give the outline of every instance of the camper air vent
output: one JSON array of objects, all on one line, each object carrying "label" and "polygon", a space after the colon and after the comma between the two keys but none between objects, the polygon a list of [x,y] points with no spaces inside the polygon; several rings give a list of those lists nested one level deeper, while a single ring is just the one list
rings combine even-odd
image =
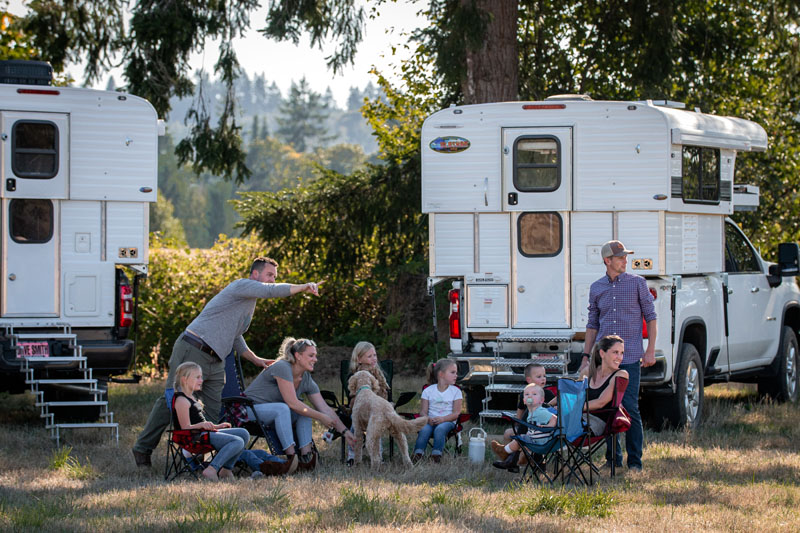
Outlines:
[{"label": "camper air vent", "polygon": [[672,176],[671,181],[671,197],[682,197],[682,176]]},{"label": "camper air vent", "polygon": [[720,181],[720,201],[732,201],[732,183],[728,181]]},{"label": "camper air vent", "polygon": [[546,98],[545,101],[557,100],[558,101],[592,101],[591,96],[584,94],[561,94],[559,95],[553,95]]},{"label": "camper air vent", "polygon": [[41,61],[13,60],[0,61],[0,83],[8,84],[31,85],[51,85],[52,77],[52,68],[49,63]]},{"label": "camper air vent", "polygon": [[676,109],[686,109],[686,104],[682,102],[673,101],[669,100],[648,100],[644,102],[640,102],[648,105],[662,107],[666,107]]}]

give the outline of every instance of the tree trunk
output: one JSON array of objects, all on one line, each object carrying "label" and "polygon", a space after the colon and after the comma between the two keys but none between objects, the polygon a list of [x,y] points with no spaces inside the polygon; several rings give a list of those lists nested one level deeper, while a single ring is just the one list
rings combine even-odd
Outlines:
[{"label": "tree trunk", "polygon": [[473,50],[467,47],[466,54],[466,76],[462,82],[462,89],[465,103],[470,104],[516,100],[518,96],[518,69],[517,34],[518,0],[460,0],[463,6],[475,2],[476,7],[488,14],[489,19],[484,42],[479,49]]}]

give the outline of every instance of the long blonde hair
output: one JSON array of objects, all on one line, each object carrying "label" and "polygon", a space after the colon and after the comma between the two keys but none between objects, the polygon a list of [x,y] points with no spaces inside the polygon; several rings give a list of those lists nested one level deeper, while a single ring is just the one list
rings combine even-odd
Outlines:
[{"label": "long blonde hair", "polygon": [[427,380],[429,385],[438,383],[438,377],[439,373],[444,371],[452,365],[456,365],[456,361],[452,359],[447,358],[443,358],[438,360],[435,364],[430,362],[427,368]]},{"label": "long blonde hair", "polygon": [[371,349],[375,349],[375,346],[371,343],[367,341],[359,341],[355,346],[352,352],[350,363],[350,374],[355,373],[358,369],[359,363],[358,359],[368,351]]},{"label": "long blonde hair", "polygon": [[199,364],[189,361],[183,363],[178,366],[175,372],[174,388],[176,392],[181,392],[192,400],[197,404],[199,404],[199,408],[202,409],[203,405],[202,401],[196,398],[193,391],[186,391],[182,390],[182,381],[195,371],[199,371],[202,376],[202,369]]},{"label": "long blonde hair", "polygon": [[591,382],[597,374],[599,369],[602,364],[601,350],[605,352],[618,343],[622,343],[624,346],[624,341],[620,336],[614,335],[607,335],[602,338],[593,346],[591,356],[588,374],[587,374]]}]

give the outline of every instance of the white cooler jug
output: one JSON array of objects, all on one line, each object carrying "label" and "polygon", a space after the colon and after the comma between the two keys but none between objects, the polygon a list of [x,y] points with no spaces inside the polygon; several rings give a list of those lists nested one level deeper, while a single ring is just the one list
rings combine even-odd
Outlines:
[{"label": "white cooler jug", "polygon": [[481,427],[473,427],[469,433],[469,458],[472,463],[482,463],[485,457],[486,437],[486,433]]}]

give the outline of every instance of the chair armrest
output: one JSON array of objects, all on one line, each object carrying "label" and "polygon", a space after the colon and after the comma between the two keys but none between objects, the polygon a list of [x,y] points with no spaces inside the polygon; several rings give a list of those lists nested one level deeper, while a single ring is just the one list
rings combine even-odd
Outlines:
[{"label": "chair armrest", "polygon": [[396,403],[395,404],[395,409],[410,402],[416,395],[418,393],[410,391],[407,391],[400,394]]},{"label": "chair armrest", "polygon": [[251,407],[255,404],[254,400],[248,397],[242,396],[234,396],[230,397],[222,398],[221,400],[224,405],[228,405],[232,403],[240,403]]},{"label": "chair armrest", "polygon": [[323,399],[330,408],[337,410],[340,406],[339,402],[334,392],[326,390],[321,390],[320,393]]}]

